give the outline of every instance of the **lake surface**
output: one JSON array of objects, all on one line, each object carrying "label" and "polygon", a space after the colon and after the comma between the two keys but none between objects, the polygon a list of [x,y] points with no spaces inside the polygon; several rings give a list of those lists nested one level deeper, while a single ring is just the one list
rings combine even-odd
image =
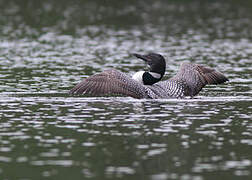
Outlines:
[{"label": "lake surface", "polygon": [[[252,22],[252,4],[248,1],[168,1],[135,1],[131,0],[121,2],[114,0],[101,2],[97,0],[87,1],[8,1],[1,1],[0,6],[0,159],[0,176],[2,180],[65,179],[137,179],[164,180],[169,179],[192,180],[238,180],[252,179]],[[141,53],[156,52],[165,56],[167,64],[166,78],[173,76],[182,62],[188,61],[213,67],[222,72],[231,80],[227,83],[216,86],[208,86],[194,99],[174,99],[140,100],[128,97],[89,97],[68,95],[68,91],[84,78],[112,67],[129,74],[146,69],[146,64],[130,55],[136,52]]]}]

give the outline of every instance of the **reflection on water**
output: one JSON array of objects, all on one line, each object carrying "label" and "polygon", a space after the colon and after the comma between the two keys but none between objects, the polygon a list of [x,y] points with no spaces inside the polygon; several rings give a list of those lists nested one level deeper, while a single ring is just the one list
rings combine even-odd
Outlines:
[{"label": "reflection on water", "polygon": [[[3,8],[0,12],[0,155],[0,176],[4,179],[39,179],[43,178],[64,179],[81,179],[85,178],[102,179],[197,179],[250,179],[252,163],[251,145],[252,127],[251,121],[252,83],[252,73],[251,10],[249,1],[247,7],[229,2],[208,2],[200,3],[196,1],[182,2],[164,1],[147,1],[102,2],[94,1],[90,2],[66,1],[56,2],[42,1],[37,4],[27,1],[21,2],[13,0],[6,3],[0,0],[0,4]],[[182,61],[189,61],[210,66],[222,71],[231,81],[220,86],[207,86],[195,99],[180,99],[138,100],[127,97],[71,97],[66,93],[83,78],[109,68],[115,68],[130,74],[146,68],[144,63],[132,57],[129,53],[154,51],[163,54],[167,61],[167,77],[174,75]]]},{"label": "reflection on water", "polygon": [[[36,171],[37,176],[66,176],[64,169],[70,168],[72,172],[78,171],[78,175],[70,174],[77,179],[81,172],[85,177],[95,177],[103,175],[107,177],[127,177],[132,175],[136,178],[149,176],[153,179],[166,178],[176,179],[180,178],[184,179],[193,177],[202,179],[202,175],[212,172],[219,172],[228,173],[227,177],[250,175],[251,159],[251,106],[251,99],[235,100],[230,97],[210,98],[201,97],[191,100],[136,100],[132,98],[83,98],[34,96],[26,97],[12,97],[6,96],[1,99],[1,106],[0,115],[2,120],[0,124],[1,130],[0,134],[2,145],[0,149],[1,154],[0,161],[6,165],[1,167],[3,175],[11,176],[4,170],[15,164],[24,168],[24,173],[34,166],[41,167]],[[12,175],[12,177],[36,177],[31,175],[28,176],[19,171],[19,176]]]}]

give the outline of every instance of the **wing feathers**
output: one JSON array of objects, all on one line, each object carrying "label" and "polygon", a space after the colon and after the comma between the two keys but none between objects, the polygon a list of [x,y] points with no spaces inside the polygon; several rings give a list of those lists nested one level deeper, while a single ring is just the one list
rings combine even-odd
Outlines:
[{"label": "wing feathers", "polygon": [[225,82],[229,80],[221,73],[211,68],[205,67],[201,65],[195,65],[198,67],[196,68],[200,73],[206,80],[208,84],[220,84]]},{"label": "wing feathers", "polygon": [[113,94],[129,96],[136,98],[142,98],[146,95],[142,92],[145,92],[145,88],[143,85],[127,76],[127,75],[116,70],[112,69],[113,70],[107,70],[102,72],[98,74],[93,75],[85,79],[74,87],[74,88],[70,90],[69,94],[75,94],[79,95],[83,94],[100,95],[109,95]]},{"label": "wing feathers", "polygon": [[193,96],[197,95],[204,86],[208,84],[220,84],[225,82],[229,80],[222,74],[214,69],[197,64],[187,63],[183,63],[180,68],[180,69],[176,75],[172,78],[171,79],[185,82],[188,88],[187,94],[185,95]]}]

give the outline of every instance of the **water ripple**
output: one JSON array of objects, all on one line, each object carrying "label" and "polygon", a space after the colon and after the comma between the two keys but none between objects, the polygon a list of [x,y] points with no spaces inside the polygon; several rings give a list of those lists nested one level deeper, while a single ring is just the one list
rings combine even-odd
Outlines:
[{"label": "water ripple", "polygon": [[[46,1],[36,2],[0,2],[1,9],[0,14],[0,131],[0,176],[4,179],[39,179],[47,177],[53,179],[78,179],[82,178],[111,179],[195,179],[199,180],[216,178],[216,173],[223,179],[245,179],[251,176],[251,137],[252,131],[251,116],[252,89],[251,62],[252,49],[251,32],[251,8],[227,2],[202,2],[190,1],[186,3],[153,1],[154,2],[128,1],[104,3],[95,0],[91,2],[63,1],[59,3]],[[229,78],[230,82],[217,86],[206,86],[198,96],[192,99],[137,99],[126,97],[75,97],[68,95],[68,91],[84,78],[110,68],[114,68],[129,74],[146,69],[146,64],[129,55],[136,52],[143,53],[152,51],[163,54],[167,61],[167,70],[164,80],[176,74],[181,63],[187,61],[212,67],[222,72]]]}]

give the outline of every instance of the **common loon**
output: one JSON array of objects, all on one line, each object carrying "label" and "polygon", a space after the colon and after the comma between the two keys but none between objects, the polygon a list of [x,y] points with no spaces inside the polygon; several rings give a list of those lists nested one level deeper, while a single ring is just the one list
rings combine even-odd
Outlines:
[{"label": "common loon", "polygon": [[[80,94],[101,95],[119,95],[130,96],[136,98],[148,98],[152,99],[163,98],[182,98],[186,96],[192,97],[198,94],[205,85],[210,84],[220,84],[229,80],[221,73],[211,68],[203,66],[198,64],[186,63],[182,63],[181,67],[175,76],[169,79],[164,81],[160,81],[164,74],[165,66],[161,66],[156,65],[159,59],[165,59],[161,55],[153,53],[147,55],[143,55],[135,54],[135,56],[147,61],[150,66],[150,70],[155,69],[155,73],[159,74],[162,76],[151,83],[148,83],[148,79],[142,83],[139,79],[135,80],[124,73],[118,71],[114,69],[106,70],[100,73],[91,76],[85,79],[70,90],[70,94],[75,94],[82,95]],[[157,71],[158,67],[160,68],[160,71]],[[149,74],[151,74],[151,70]]]}]

